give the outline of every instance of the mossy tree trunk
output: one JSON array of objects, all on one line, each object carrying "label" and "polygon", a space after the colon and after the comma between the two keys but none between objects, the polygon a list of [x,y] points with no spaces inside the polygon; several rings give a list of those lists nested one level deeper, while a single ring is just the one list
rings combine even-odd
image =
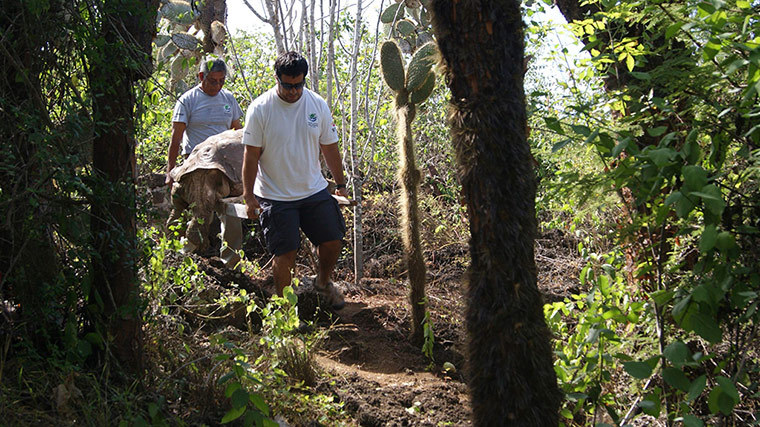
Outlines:
[{"label": "mossy tree trunk", "polygon": [[470,250],[472,262],[468,275],[466,326],[468,335],[468,375],[475,425],[500,425],[557,426],[561,397],[553,368],[551,334],[545,323],[542,299],[537,287],[537,273],[534,258],[534,239],[536,234],[535,201],[536,184],[529,147],[526,140],[526,118],[523,83],[523,27],[518,0],[474,1],[432,0],[433,23],[451,96],[450,126],[470,222]]}]

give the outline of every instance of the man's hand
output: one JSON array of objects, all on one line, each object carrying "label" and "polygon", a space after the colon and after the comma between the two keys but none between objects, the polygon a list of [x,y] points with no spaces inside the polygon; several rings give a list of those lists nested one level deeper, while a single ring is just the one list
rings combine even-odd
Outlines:
[{"label": "man's hand", "polygon": [[253,219],[258,218],[261,211],[260,205],[256,199],[253,194],[244,194],[244,198],[246,207],[246,212],[249,219]]},{"label": "man's hand", "polygon": [[337,188],[336,186],[335,193],[335,194],[340,196],[348,198],[349,194],[346,188],[345,187]]},{"label": "man's hand", "polygon": [[173,180],[170,174],[171,173],[166,173],[165,181],[165,185],[171,187],[174,181]]}]

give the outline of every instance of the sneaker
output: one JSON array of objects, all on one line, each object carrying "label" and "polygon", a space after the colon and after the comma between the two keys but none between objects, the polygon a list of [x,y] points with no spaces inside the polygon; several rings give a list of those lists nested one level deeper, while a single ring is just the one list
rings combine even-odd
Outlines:
[{"label": "sneaker", "polygon": [[315,278],[314,283],[314,287],[318,292],[323,299],[330,305],[333,310],[341,310],[345,305],[345,300],[343,295],[341,291],[330,281],[327,286],[323,288],[318,287]]}]

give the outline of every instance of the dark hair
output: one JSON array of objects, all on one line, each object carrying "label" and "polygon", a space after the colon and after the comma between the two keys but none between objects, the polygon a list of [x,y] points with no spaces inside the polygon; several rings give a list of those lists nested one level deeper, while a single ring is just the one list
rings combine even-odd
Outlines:
[{"label": "dark hair", "polygon": [[303,74],[305,78],[308,73],[308,63],[298,52],[290,51],[280,55],[275,62],[274,69],[277,77],[280,78],[283,74],[289,76],[294,77]]},{"label": "dark hair", "polygon": [[204,74],[204,76],[211,72],[215,72],[220,71],[224,72],[226,77],[227,71],[227,67],[223,59],[215,58],[204,58],[201,62],[199,71]]}]

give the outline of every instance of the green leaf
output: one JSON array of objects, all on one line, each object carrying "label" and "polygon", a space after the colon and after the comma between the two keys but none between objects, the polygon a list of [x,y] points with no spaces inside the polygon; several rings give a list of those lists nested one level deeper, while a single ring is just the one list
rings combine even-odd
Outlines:
[{"label": "green leaf", "polygon": [[666,30],[665,35],[666,39],[670,39],[671,38],[680,30],[684,23],[682,22],[677,22],[677,23],[670,25]]},{"label": "green leaf", "polygon": [[736,247],[735,237],[731,233],[727,231],[723,231],[718,234],[716,243],[716,247],[722,251],[726,251]]},{"label": "green leaf", "polygon": [[231,398],[231,402],[234,408],[246,407],[249,400],[249,395],[247,391],[241,388],[239,388],[233,392]]},{"label": "green leaf", "polygon": [[244,414],[246,410],[246,406],[242,406],[244,407],[230,409],[223,417],[221,421],[221,424],[225,424],[235,420]]},{"label": "green leaf", "polygon": [[581,135],[585,137],[589,136],[591,132],[589,128],[587,126],[581,125],[570,125],[574,132]]},{"label": "green leaf", "polygon": [[661,148],[657,149],[652,149],[647,152],[648,155],[652,160],[655,165],[661,168],[667,165],[670,161],[675,155],[675,151],[669,148]]},{"label": "green leaf", "polygon": [[611,156],[614,157],[618,157],[628,145],[630,141],[630,139],[626,138],[624,139],[619,141],[612,150],[611,152]]},{"label": "green leaf", "polygon": [[547,127],[561,135],[564,135],[564,131],[559,120],[553,117],[544,117],[544,120],[547,126]]},{"label": "green leaf", "polygon": [[718,232],[716,226],[711,224],[712,225],[707,225],[702,233],[699,245],[699,249],[703,252],[707,252],[713,248],[714,248],[717,241],[718,236]]},{"label": "green leaf", "polygon": [[692,319],[692,325],[694,332],[714,344],[718,343],[722,337],[722,332],[714,317],[703,312],[702,310],[693,314]]},{"label": "green leaf", "polygon": [[695,416],[690,414],[685,414],[687,415],[684,415],[682,420],[684,427],[702,427],[705,425],[704,424],[701,419]]},{"label": "green leaf", "polygon": [[569,138],[557,143],[552,146],[552,153],[553,153],[563,148],[567,145],[573,141]]},{"label": "green leaf", "polygon": [[668,367],[663,370],[662,376],[665,382],[679,390],[686,392],[690,386],[690,382],[682,370],[674,367]]},{"label": "green leaf", "polygon": [[650,136],[655,137],[663,135],[667,129],[667,126],[657,126],[659,127],[651,128],[647,129],[647,132]]},{"label": "green leaf", "polygon": [[250,402],[262,413],[267,416],[269,416],[269,408],[268,406],[260,395],[252,392],[249,396]]},{"label": "green leaf", "polygon": [[713,184],[708,184],[701,188],[701,190],[697,192],[693,192],[690,194],[700,197],[708,210],[715,215],[721,215],[726,205],[719,188]]},{"label": "green leaf", "polygon": [[664,349],[663,354],[668,361],[672,364],[679,368],[691,360],[690,357],[691,352],[686,345],[681,341],[675,341],[671,343]]},{"label": "green leaf", "polygon": [[722,376],[717,376],[716,380],[721,387],[723,392],[724,393],[733,400],[735,404],[739,402],[740,399],[738,391],[735,386],[734,382],[730,379],[726,377]]},{"label": "green leaf", "polygon": [[645,398],[637,404],[642,408],[643,412],[647,414],[655,417],[659,416],[661,408],[661,404],[660,400],[659,393],[650,393],[645,396]]},{"label": "green leaf", "polygon": [[651,76],[650,74],[645,72],[641,72],[631,71],[630,74],[634,77],[640,80],[644,80],[646,81],[651,80]]},{"label": "green leaf", "polygon": [[225,395],[228,399],[229,398],[233,395],[233,393],[243,387],[241,385],[239,382],[233,382],[229,384],[228,385],[225,390]]},{"label": "green leaf", "polygon": [[691,402],[700,396],[704,390],[706,386],[706,375],[702,375],[693,381],[692,381],[687,394],[687,402]]},{"label": "green leaf", "polygon": [[662,306],[666,304],[671,301],[675,293],[672,291],[661,290],[653,292],[649,295],[655,302],[658,306]]},{"label": "green leaf", "polygon": [[684,184],[688,190],[697,191],[703,188],[708,183],[707,172],[700,166],[693,165],[689,165],[682,168],[682,173],[684,180]]},{"label": "green leaf", "polygon": [[676,201],[676,214],[681,218],[686,218],[689,214],[696,206],[695,204],[689,197],[683,196]]},{"label": "green leaf", "polygon": [[629,72],[633,70],[635,65],[635,59],[632,55],[628,55],[626,59],[626,65]]},{"label": "green leaf", "polygon": [[633,361],[631,362],[623,362],[624,370],[630,375],[635,378],[640,379],[646,379],[650,377],[652,372],[653,368],[650,364],[646,362]]}]

